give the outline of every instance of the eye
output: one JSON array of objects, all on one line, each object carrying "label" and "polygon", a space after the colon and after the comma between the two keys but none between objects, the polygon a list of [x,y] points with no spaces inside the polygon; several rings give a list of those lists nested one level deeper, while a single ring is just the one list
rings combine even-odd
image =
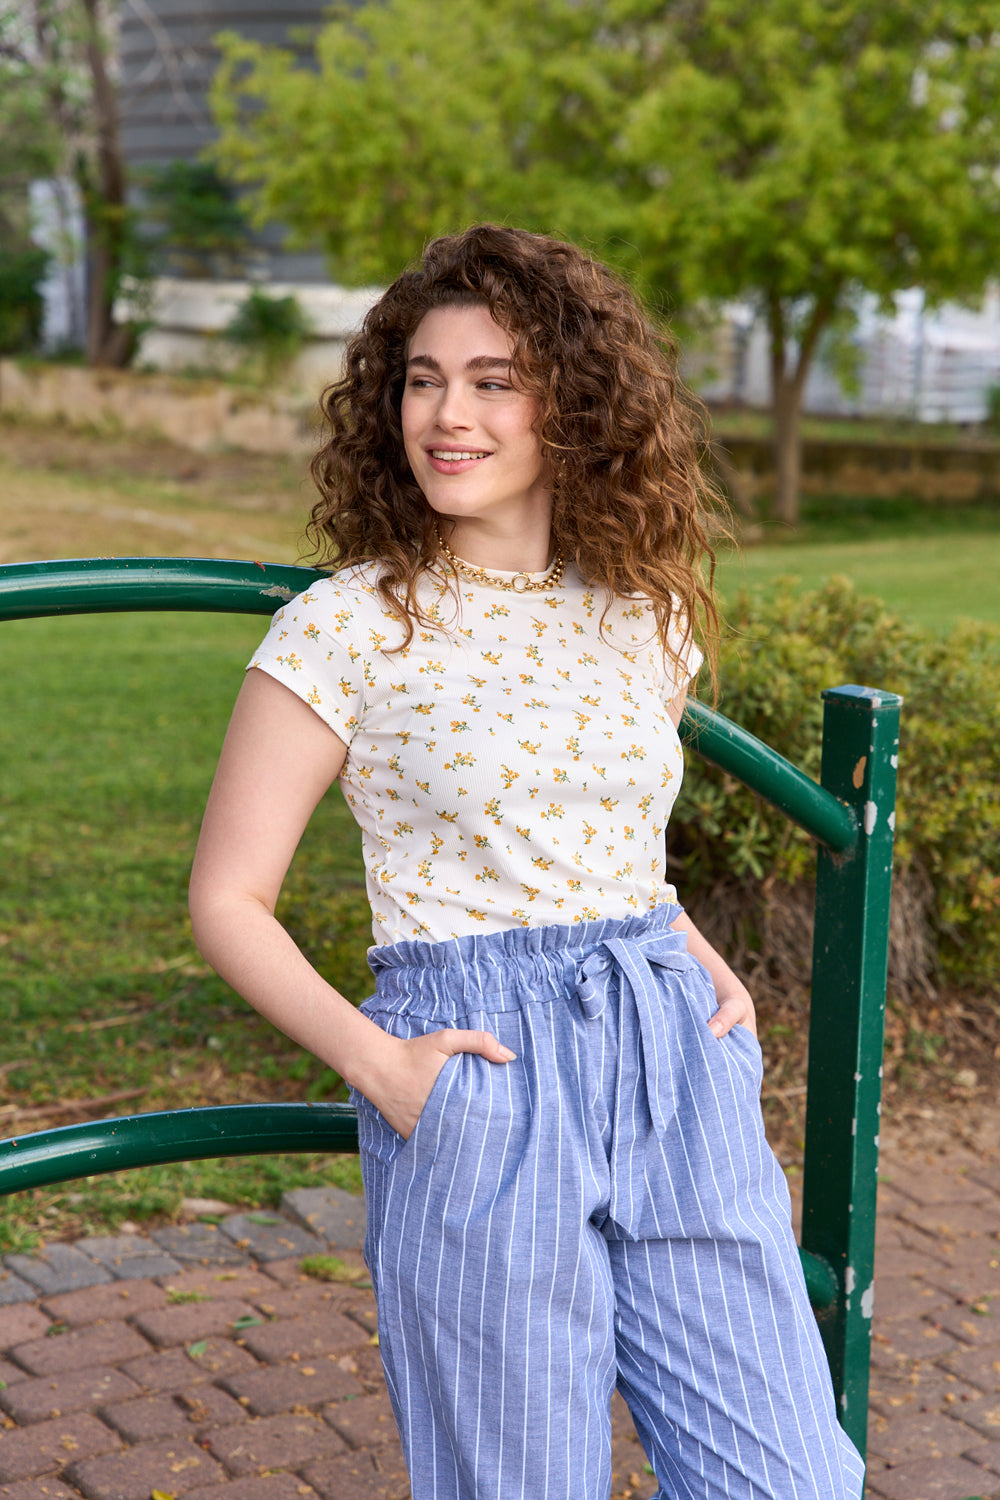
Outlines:
[{"label": "eye", "polygon": [[498,379],[486,379],[479,382],[479,388],[488,391],[507,391],[511,389],[510,385]]}]

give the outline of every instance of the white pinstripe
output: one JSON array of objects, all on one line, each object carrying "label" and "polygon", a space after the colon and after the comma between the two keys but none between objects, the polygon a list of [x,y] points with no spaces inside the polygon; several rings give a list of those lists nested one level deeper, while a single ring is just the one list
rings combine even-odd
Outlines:
[{"label": "white pinstripe", "polygon": [[609,1397],[615,1379],[629,1403],[666,1500],[857,1500],[864,1475],[859,1457],[836,1422],[829,1376],[792,1239],[785,1181],[763,1139],[759,1108],[760,1054],[749,1033],[717,1041],[704,1024],[713,1007],[710,980],[669,926],[678,909],[666,907],[647,918],[539,928],[372,950],[379,988],[365,1010],[392,1034],[408,1036],[452,1025],[489,1029],[518,1055],[501,1068],[467,1053],[448,1060],[412,1137],[405,1144],[366,1101],[358,1100],[369,1219],[368,1257],[379,1301],[381,1347],[416,1500],[602,1500],[610,1491]]}]

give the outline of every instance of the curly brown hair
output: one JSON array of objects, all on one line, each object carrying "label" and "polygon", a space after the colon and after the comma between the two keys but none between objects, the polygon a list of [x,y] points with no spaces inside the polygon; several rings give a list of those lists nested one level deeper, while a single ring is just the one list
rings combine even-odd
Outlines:
[{"label": "curly brown hair", "polygon": [[608,268],[570,244],[513,228],[479,225],[429,243],[420,266],[401,275],[375,304],[347,348],[342,376],[322,394],[329,436],[311,464],[320,494],[306,531],[319,563],[340,568],[379,559],[379,595],[407,626],[407,641],[422,616],[416,593],[419,576],[438,556],[435,518],[411,472],[404,449],[400,414],[409,342],[426,312],[445,305],[484,305],[512,341],[512,364],[520,386],[538,400],[538,436],[553,475],[553,543],[591,585],[606,592],[607,600],[639,594],[651,601],[662,641],[679,624],[687,640],[696,629],[713,668],[720,625],[713,600],[714,556],[708,534],[720,528],[721,500],[701,467],[706,440],[696,406],[678,380],[674,341],[645,315],[628,286]]}]

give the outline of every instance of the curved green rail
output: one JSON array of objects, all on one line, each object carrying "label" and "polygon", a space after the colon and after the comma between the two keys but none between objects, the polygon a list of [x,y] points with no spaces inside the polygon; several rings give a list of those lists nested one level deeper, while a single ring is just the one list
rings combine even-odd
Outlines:
[{"label": "curved green rail", "polygon": [[[63,614],[169,610],[268,614],[325,575],[312,569],[239,560],[112,558],[36,562],[0,566],[0,619],[20,619]],[[857,837],[858,822],[852,810],[827,792],[771,748],[723,716],[694,701],[686,708],[681,735],[701,756],[753,788],[835,853],[850,848]]]},{"label": "curved green rail", "polygon": [[[681,736],[701,756],[759,793],[819,841],[803,1196],[802,1264],[830,1361],[842,1422],[862,1452],[865,1444],[880,1096],[880,1076],[900,698],[880,690],[850,686],[825,691],[822,784],[817,784],[764,743],[699,702],[686,706]],[[135,1167],[213,1157],[307,1151],[357,1150],[356,1117],[350,1105],[258,1104],[164,1112],[80,1124],[0,1142],[0,1194]],[[311,569],[247,561],[111,558],[0,565],[0,620],[100,612],[179,610],[267,615],[324,575]]]}]

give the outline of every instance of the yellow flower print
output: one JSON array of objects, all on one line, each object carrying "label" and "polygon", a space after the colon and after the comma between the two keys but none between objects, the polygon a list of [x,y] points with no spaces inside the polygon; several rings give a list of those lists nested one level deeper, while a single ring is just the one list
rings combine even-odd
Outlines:
[{"label": "yellow flower print", "polygon": [[532,865],[539,868],[546,870],[550,869],[555,861],[548,859],[542,856],[537,856],[532,859]]},{"label": "yellow flower print", "polygon": [[338,612],[333,616],[336,623],[336,632],[339,633],[350,625],[351,621],[351,612],[345,609]]},{"label": "yellow flower print", "polygon": [[436,643],[437,638],[433,633],[425,631],[420,631],[420,640],[426,644]]},{"label": "yellow flower print", "polygon": [[530,828],[520,825],[515,825],[516,831],[521,837],[530,842],[531,838],[531,832]]},{"label": "yellow flower print", "polygon": [[418,874],[424,879],[428,886],[432,884],[432,862],[428,857],[418,863]]},{"label": "yellow flower print", "polygon": [[498,603],[492,606],[488,611],[484,612],[484,619],[491,620],[502,617],[508,617],[510,613],[509,608],[502,604]]},{"label": "yellow flower print", "polygon": [[664,766],[661,781],[661,787],[666,787],[675,777],[668,767]]},{"label": "yellow flower print", "polygon": [[500,664],[502,658],[501,654],[485,651],[481,653],[482,658],[491,664],[496,665]]},{"label": "yellow flower print", "polygon": [[489,867],[485,867],[482,872],[476,874],[475,880],[484,882],[487,881],[499,882],[500,877],[497,871]]},{"label": "yellow flower print", "polygon": [[397,774],[398,778],[403,780],[403,773],[398,755],[393,754],[388,760],[388,767]]},{"label": "yellow flower print", "polygon": [[301,670],[302,664],[302,660],[293,653],[283,656],[277,656],[277,661],[288,667],[291,671],[297,671]]},{"label": "yellow flower print", "polygon": [[606,796],[600,799],[600,805],[609,813],[613,811],[614,807],[618,805],[618,799],[614,799],[610,797]]},{"label": "yellow flower print", "polygon": [[426,794],[429,794],[429,782],[417,780],[415,784],[422,791]]},{"label": "yellow flower print", "polygon": [[444,846],[444,840],[434,833],[431,837],[432,854],[437,855]]},{"label": "yellow flower print", "polygon": [[419,892],[408,891],[406,894],[408,901],[412,904],[420,903],[423,899]]},{"label": "yellow flower print", "polygon": [[351,644],[348,648],[348,654],[352,664],[356,663],[360,658],[361,654],[357,647]]},{"label": "yellow flower print", "polygon": [[588,906],[581,909],[581,915],[584,920],[599,920],[600,914],[598,910],[592,906]]},{"label": "yellow flower print", "polygon": [[413,827],[408,822],[400,821],[395,824],[394,836],[400,838],[407,836],[413,833]]},{"label": "yellow flower print", "polygon": [[598,658],[591,653],[585,652],[578,660],[578,664],[596,667],[598,664]]},{"label": "yellow flower print", "polygon": [[387,787],[384,794],[389,800],[394,801],[400,800],[400,793],[396,790],[390,787]]},{"label": "yellow flower print", "polygon": [[486,815],[492,819],[498,827],[501,823],[501,808],[498,800],[494,798],[488,801],[484,806],[484,811]]},{"label": "yellow flower print", "polygon": [[452,733],[470,732],[469,727],[466,721],[452,720],[450,726]]},{"label": "yellow flower print", "polygon": [[497,711],[497,717],[506,722],[513,723],[514,719],[513,713],[508,714],[504,714]]},{"label": "yellow flower print", "polygon": [[557,675],[564,680],[568,682],[570,681],[571,674],[569,670],[557,669]]},{"label": "yellow flower print", "polygon": [[528,753],[533,755],[537,755],[540,749],[541,742],[518,741],[519,747]]},{"label": "yellow flower print", "polygon": [[401,740],[403,748],[407,746],[411,737],[411,731],[397,731],[394,736]]},{"label": "yellow flower print", "polygon": [[602,779],[606,779],[606,767],[598,766],[596,763],[592,764],[592,768]]},{"label": "yellow flower print", "polygon": [[462,701],[462,705],[472,708],[474,712],[481,712],[479,703],[473,694],[470,693],[463,696]]},{"label": "yellow flower print", "polygon": [[521,887],[522,892],[529,903],[533,902],[540,893],[541,888],[534,888],[529,886],[522,882]]},{"label": "yellow flower print", "polygon": [[445,769],[452,770],[462,766],[473,766],[476,762],[476,757],[470,753],[466,752],[457,752],[451,761],[445,763]]},{"label": "yellow flower print", "polygon": [[633,743],[627,751],[622,751],[620,758],[628,760],[635,759],[643,760],[646,756],[646,752],[639,746]]},{"label": "yellow flower print", "polygon": [[565,815],[565,811],[562,805],[550,802],[548,809],[540,814],[543,819],[557,819],[561,818]]},{"label": "yellow flower print", "polygon": [[588,590],[583,594],[583,604],[588,616],[592,616],[594,609],[594,596],[592,592]]},{"label": "yellow flower print", "polygon": [[589,845],[597,834],[598,830],[587,822],[585,820],[583,824],[583,829],[585,836],[585,846]]},{"label": "yellow flower print", "polygon": [[574,716],[577,722],[577,726],[580,731],[584,730],[589,723],[591,716],[578,711],[574,710]]},{"label": "yellow flower print", "polygon": [[627,840],[635,840],[635,833],[633,828],[626,825],[624,829],[624,835]]},{"label": "yellow flower print", "polygon": [[525,655],[531,660],[540,665],[542,664],[542,658],[537,646],[533,643],[525,647]]},{"label": "yellow flower print", "polygon": [[537,638],[541,638],[547,628],[547,622],[541,621],[536,617],[532,617],[532,627]]},{"label": "yellow flower print", "polygon": [[591,695],[581,695],[581,701],[592,707],[597,708],[601,707],[600,699],[597,698]]},{"label": "yellow flower print", "polygon": [[526,927],[530,925],[530,919],[528,915],[523,909],[515,908],[511,914],[520,921],[521,925]]},{"label": "yellow flower print", "polygon": [[482,921],[487,921],[487,913],[470,908],[466,908],[467,915],[473,920]]},{"label": "yellow flower print", "polygon": [[540,699],[532,698],[526,702],[525,707],[532,709],[546,709],[549,705]]},{"label": "yellow flower print", "polygon": [[574,622],[573,625],[574,632],[578,635],[583,635],[586,633],[585,628],[580,622]]},{"label": "yellow flower print", "polygon": [[566,881],[566,883],[570,889],[572,891],[576,894],[582,893],[583,889],[581,881],[575,878],[571,878]]},{"label": "yellow flower print", "polygon": [[635,727],[637,722],[635,716],[630,714],[622,714],[621,717],[623,724],[627,727]]},{"label": "yellow flower print", "polygon": [[314,623],[310,623],[303,633],[308,639],[317,640],[320,638],[320,632],[318,628]]},{"label": "yellow flower print", "polygon": [[317,596],[306,590],[300,597],[300,603],[306,604],[314,602]]},{"label": "yellow flower print", "polygon": [[279,633],[278,640],[281,641],[287,638],[288,634],[288,630],[283,630]]},{"label": "yellow flower print", "polygon": [[469,679],[473,685],[479,688],[482,688],[486,686],[488,679],[479,678],[470,674]]},{"label": "yellow flower print", "polygon": [[442,821],[453,824],[457,822],[458,815],[457,812],[439,811],[435,815]]},{"label": "yellow flower print", "polygon": [[535,683],[535,679],[533,675],[524,673],[520,673],[519,676],[521,683],[525,685],[532,685]]},{"label": "yellow flower print", "polygon": [[579,741],[578,737],[572,736],[565,741],[566,748],[572,755],[574,761],[579,761],[581,753]]},{"label": "yellow flower print", "polygon": [[481,850],[491,847],[489,838],[485,835],[481,834],[474,834],[474,841],[477,848]]},{"label": "yellow flower print", "polygon": [[426,703],[420,703],[413,705],[413,711],[422,715],[428,715],[432,713],[434,705]]},{"label": "yellow flower print", "polygon": [[507,766],[505,763],[501,766],[503,785],[505,789],[509,789],[515,780],[519,778],[520,773]]},{"label": "yellow flower print", "polygon": [[322,702],[322,698],[317,688],[314,685],[307,696],[307,701],[314,706],[319,706]]},{"label": "yellow flower print", "polygon": [[440,661],[429,661],[418,669],[421,673],[428,674],[443,674],[445,670],[444,663]]},{"label": "yellow flower print", "polygon": [[566,771],[556,768],[553,772],[553,777],[556,782],[561,784],[569,782],[569,775]]},{"label": "yellow flower print", "polygon": [[643,821],[648,817],[649,811],[654,799],[653,793],[648,793],[639,800],[638,805],[642,815]]}]

